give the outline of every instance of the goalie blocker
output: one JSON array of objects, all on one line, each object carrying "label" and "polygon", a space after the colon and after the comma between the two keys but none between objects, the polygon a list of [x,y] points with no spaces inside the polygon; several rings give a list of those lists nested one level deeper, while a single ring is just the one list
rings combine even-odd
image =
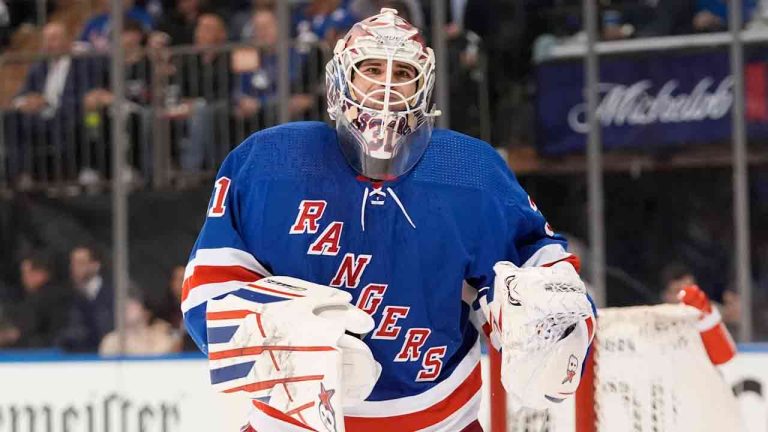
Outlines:
[{"label": "goalie blocker", "polygon": [[324,430],[344,431],[343,407],[357,405],[369,395],[381,371],[370,350],[359,338],[349,334],[361,335],[373,330],[374,322],[368,314],[350,304],[351,295],[336,289],[288,277],[269,277],[257,281],[258,289],[291,294],[295,299],[266,303],[257,303],[236,295],[208,301],[207,326],[211,380],[213,387],[224,393],[245,392],[249,394],[256,409],[249,420],[251,425],[259,431]]}]

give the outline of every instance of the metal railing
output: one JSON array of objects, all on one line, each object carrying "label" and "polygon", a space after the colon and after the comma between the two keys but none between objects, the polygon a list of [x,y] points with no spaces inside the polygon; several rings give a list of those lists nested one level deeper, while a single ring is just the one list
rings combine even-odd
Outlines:
[{"label": "metal railing", "polygon": [[[235,42],[214,47],[176,46],[160,50],[126,49],[119,38],[112,37],[109,52],[75,50],[65,55],[35,54],[0,54],[0,95],[33,96],[0,103],[0,192],[12,192],[22,189],[42,190],[53,194],[110,190],[112,201],[112,266],[115,297],[115,328],[124,335],[124,307],[127,294],[129,241],[127,197],[132,187],[168,188],[197,184],[210,179],[228,152],[254,131],[293,120],[325,120],[324,68],[330,53],[325,45],[289,39],[291,2],[277,2],[279,41],[274,48]],[[461,74],[470,76],[471,86],[455,86],[458,92],[472,91],[465,108],[479,118],[479,135],[489,141],[491,128],[486,61],[481,52],[474,67],[462,66]],[[113,35],[121,35],[120,0],[112,0]],[[50,67],[61,75],[59,84],[45,88]],[[456,71],[457,64],[447,64],[437,72],[445,76]],[[26,75],[28,91],[18,94],[19,78]],[[445,42],[446,35],[438,31],[435,38]],[[446,120],[451,113],[443,109]]]},{"label": "metal railing", "polygon": [[[128,143],[126,153],[129,182],[164,187],[176,182],[185,183],[212,174],[230,150],[253,132],[279,123],[279,112],[277,54],[266,47],[240,43],[233,43],[213,47],[177,46],[158,51],[127,52],[125,71],[125,103]],[[27,77],[20,94],[1,109],[0,184],[10,188],[36,186],[48,188],[77,186],[101,188],[111,176],[110,156],[114,93],[110,84],[109,56],[105,53],[75,51],[67,55],[21,54],[0,56],[0,69],[12,65],[28,65]],[[323,45],[292,44],[289,71],[290,98],[286,102],[291,119],[323,119],[323,68],[329,52]],[[64,69],[63,85],[53,97],[46,95],[46,74],[60,67]],[[46,103],[36,102],[37,98],[50,99]],[[6,85],[6,80],[0,80],[0,86]]]},{"label": "metal railing", "polygon": [[[595,50],[598,55],[613,55],[686,49],[701,48],[724,47],[731,43],[731,34],[727,32],[651,37],[646,38],[595,42]],[[587,47],[585,43],[577,41],[553,45],[535,61],[555,60],[584,57]],[[755,28],[740,31],[741,39],[744,44],[763,44],[768,42],[768,28]]]},{"label": "metal railing", "polygon": [[[281,123],[281,103],[285,104],[289,120],[325,120],[324,66],[331,54],[325,45],[292,42],[289,60],[288,99],[279,98],[279,66],[277,53],[268,48],[242,43],[229,43],[214,47],[177,46],[155,51],[135,51],[126,54],[124,89],[127,138],[125,178],[136,187],[161,188],[176,184],[184,185],[210,178],[229,151],[253,132]],[[0,186],[9,190],[35,188],[56,191],[103,190],[112,176],[111,158],[114,91],[111,84],[110,57],[105,53],[77,50],[66,55],[28,54],[7,54],[0,57],[0,71],[26,69],[27,74],[20,93],[0,109]],[[446,88],[464,102],[470,101],[454,114],[463,116],[455,123],[459,128],[471,126],[469,131],[490,142],[491,128],[486,59],[479,51],[475,65],[450,64],[451,73],[463,74],[468,82],[460,88]],[[26,98],[44,97],[47,72],[61,61],[67,63],[64,80],[56,101],[32,109],[24,103]],[[0,94],[14,93],[16,83],[0,75]],[[452,113],[444,110],[446,121]]]},{"label": "metal railing", "polygon": [[730,66],[734,81],[734,107],[732,113],[733,185],[733,206],[735,241],[735,272],[742,313],[739,338],[741,342],[752,341],[751,300],[752,296],[751,267],[749,236],[750,232],[744,103],[743,47],[746,39],[761,41],[765,38],[763,31],[742,31],[742,0],[728,0],[729,11],[728,34],[645,39],[623,42],[599,42],[597,19],[598,9],[596,0],[584,0],[582,16],[587,36],[586,43],[578,46],[557,48],[553,50],[560,57],[584,57],[585,97],[587,104],[587,116],[589,125],[587,153],[588,157],[587,163],[590,247],[593,257],[590,270],[598,304],[603,307],[606,296],[605,274],[606,268],[606,248],[604,210],[604,197],[601,129],[597,113],[599,97],[600,72],[599,67],[601,57],[634,52],[653,46],[671,47],[692,41],[701,42],[704,46],[729,43],[731,56]]}]

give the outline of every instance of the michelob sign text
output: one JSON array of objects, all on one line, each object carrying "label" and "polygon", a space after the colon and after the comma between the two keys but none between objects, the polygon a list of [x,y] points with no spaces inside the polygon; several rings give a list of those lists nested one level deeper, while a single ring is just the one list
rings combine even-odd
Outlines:
[{"label": "michelob sign text", "polygon": [[[658,149],[674,146],[697,145],[729,141],[731,129],[731,111],[734,101],[734,81],[730,73],[727,52],[723,50],[669,51],[602,58],[600,72],[599,101],[597,110],[605,148]],[[544,154],[559,154],[583,151],[589,129],[586,113],[583,66],[580,59],[542,63],[537,67],[537,145]],[[753,48],[748,54],[745,66],[746,90],[746,112],[749,138],[768,138],[768,66]],[[768,49],[762,49],[762,57],[767,58]]]}]

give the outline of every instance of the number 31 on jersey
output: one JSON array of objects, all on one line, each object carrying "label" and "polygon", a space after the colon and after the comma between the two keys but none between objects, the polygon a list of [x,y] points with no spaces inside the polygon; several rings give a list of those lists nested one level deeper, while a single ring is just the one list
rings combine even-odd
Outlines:
[{"label": "number 31 on jersey", "polygon": [[226,177],[220,177],[215,183],[215,188],[211,206],[208,212],[208,217],[220,217],[224,215],[226,210],[225,202],[231,185],[231,180]]}]

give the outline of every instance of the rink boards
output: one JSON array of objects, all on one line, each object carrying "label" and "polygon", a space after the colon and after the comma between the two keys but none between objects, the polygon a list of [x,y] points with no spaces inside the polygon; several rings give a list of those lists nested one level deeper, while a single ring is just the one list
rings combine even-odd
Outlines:
[{"label": "rink boards", "polygon": [[[218,395],[211,390],[208,381],[206,360],[197,356],[182,356],[104,360],[94,356],[28,355],[5,355],[0,355],[0,432],[112,432],[239,431],[248,410],[248,403],[242,396]],[[768,432],[768,345],[744,345],[734,363],[724,370],[724,375],[738,396],[749,432]],[[485,421],[486,413],[484,409],[480,415]]]}]

